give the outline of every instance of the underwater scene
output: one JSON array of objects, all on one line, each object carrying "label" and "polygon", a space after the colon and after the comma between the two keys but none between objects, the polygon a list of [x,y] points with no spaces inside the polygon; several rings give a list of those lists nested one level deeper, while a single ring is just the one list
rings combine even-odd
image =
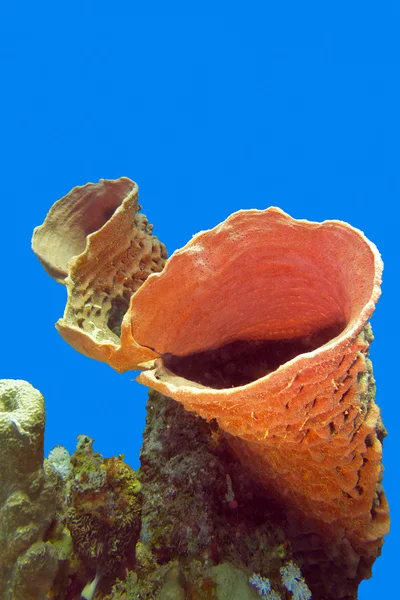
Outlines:
[{"label": "underwater scene", "polygon": [[[75,12],[61,9],[57,29],[52,14],[8,10],[9,45],[5,47],[8,112],[4,119],[6,180],[3,198],[2,272],[3,346],[0,374],[0,600],[363,600],[396,598],[395,564],[398,541],[396,440],[397,436],[395,302],[399,181],[394,148],[398,137],[393,119],[399,97],[395,79],[400,63],[394,53],[387,19],[382,19],[381,45],[375,49],[376,18],[348,9],[345,25],[338,13],[308,16],[294,7],[289,18],[278,10],[249,14],[141,14],[133,8],[94,11],[86,5]],[[307,37],[300,36],[299,22],[309,29]]]}]

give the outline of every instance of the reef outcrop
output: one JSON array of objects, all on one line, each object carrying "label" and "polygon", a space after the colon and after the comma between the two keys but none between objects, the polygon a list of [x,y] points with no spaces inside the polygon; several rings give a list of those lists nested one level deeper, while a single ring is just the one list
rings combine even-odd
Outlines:
[{"label": "reef outcrop", "polygon": [[[275,207],[264,210],[240,210],[213,229],[195,235],[189,243],[142,278],[140,286],[130,291],[120,312],[121,336],[110,345],[94,326],[97,307],[91,295],[80,293],[89,319],[78,322],[80,344],[59,326],[60,333],[79,351],[106,362],[119,371],[142,368],[138,381],[182,403],[184,407],[209,421],[216,420],[233,455],[285,513],[288,524],[285,530],[306,574],[315,600],[350,600],[356,597],[359,581],[370,576],[372,564],[380,552],[384,536],[389,530],[388,506],[382,486],[382,442],[386,434],[375,399],[375,385],[368,353],[373,336],[368,321],[379,298],[383,264],[377,248],[358,230],[340,221],[312,222],[294,219]],[[91,264],[81,266],[79,259],[71,259],[67,270],[78,281],[90,278],[90,268],[100,274],[104,259],[106,273],[119,270],[92,244],[90,233],[82,255],[91,254]],[[114,306],[106,301],[102,319],[109,325]],[[133,192],[126,180],[117,180],[109,189],[114,191],[126,185]],[[51,222],[52,208],[45,221]],[[85,329],[93,330],[82,338]]]},{"label": "reef outcrop", "polygon": [[[215,421],[209,422],[186,411],[181,404],[154,391],[149,392],[144,440],[140,456],[141,468],[139,473],[143,501],[141,533],[136,548],[136,561],[134,569],[114,585],[106,600],[124,600],[128,598],[171,600],[255,600],[261,596],[251,582],[255,580],[273,589],[271,599],[288,598],[280,570],[292,562],[293,552],[284,532],[285,519],[280,508],[249,475],[247,470],[233,457],[221,431]],[[303,590],[309,589],[303,582]],[[311,596],[305,593],[304,600]]]},{"label": "reef outcrop", "polygon": [[284,518],[280,509],[234,457],[215,421],[210,423],[186,411],[181,404],[156,392],[150,391],[140,470],[135,473],[123,460],[122,456],[105,458],[93,449],[93,440],[85,435],[79,435],[75,452],[71,455],[59,445],[51,451],[47,460],[43,458],[44,405],[42,395],[25,381],[0,381],[0,437],[3,462],[0,517],[1,598],[8,600],[128,600],[132,598],[169,600],[257,600],[259,589],[273,589],[273,598],[286,598],[287,582],[283,574],[290,569],[296,576],[295,583],[310,595],[298,567],[294,565],[292,548],[284,533]]},{"label": "reef outcrop", "polygon": [[101,454],[93,450],[93,440],[88,436],[79,434],[76,450],[70,458],[71,471],[65,483],[66,497],[65,509],[62,519],[63,524],[70,532],[73,544],[73,559],[78,566],[70,584],[79,588],[79,582],[84,583],[98,576],[100,592],[108,589],[118,576],[123,576],[126,569],[133,569],[135,562],[135,548],[141,525],[141,486],[133,469],[125,463],[122,456],[103,459]]}]

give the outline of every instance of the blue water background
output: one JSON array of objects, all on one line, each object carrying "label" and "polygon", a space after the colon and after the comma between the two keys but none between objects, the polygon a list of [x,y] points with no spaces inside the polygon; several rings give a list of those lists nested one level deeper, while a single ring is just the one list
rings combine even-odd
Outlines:
[{"label": "blue water background", "polygon": [[385,486],[392,508],[392,532],[384,546],[383,557],[375,563],[373,579],[360,585],[360,600],[394,597],[398,584],[394,579],[399,542],[398,458],[399,414],[398,320],[399,124],[399,12],[396,3],[276,3],[248,3],[235,11],[232,5],[201,9],[196,15],[168,4],[135,11],[133,2],[83,2],[75,3],[4,3],[0,17],[1,71],[1,233],[0,237],[2,337],[0,377],[27,379],[44,393],[47,407],[46,453],[56,444],[63,444],[72,452],[77,434],[85,433],[96,439],[96,449],[107,456],[125,453],[127,462],[137,467],[145,414],[146,389],[135,382],[135,373],[120,374],[75,352],[58,335],[53,325],[63,312],[67,292],[47,276],[29,248],[33,227],[41,223],[52,203],[78,184],[126,175],[138,181],[143,209],[170,253],[185,244],[197,231],[211,228],[239,208],[263,208],[276,204],[295,217],[313,220],[342,219],[363,230],[379,247],[385,263],[383,294],[372,321],[376,338],[371,351],[377,383],[378,399],[389,434],[384,450]]}]

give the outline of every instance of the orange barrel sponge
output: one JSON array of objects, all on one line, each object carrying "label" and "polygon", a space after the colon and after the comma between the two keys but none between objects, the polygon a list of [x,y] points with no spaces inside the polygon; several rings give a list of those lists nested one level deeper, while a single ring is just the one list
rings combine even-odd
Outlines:
[{"label": "orange barrel sponge", "polygon": [[162,272],[150,276],[131,299],[130,308],[123,321],[130,324],[132,337],[138,344],[158,354],[159,358],[142,365],[138,381],[182,402],[185,407],[208,420],[215,419],[225,433],[234,452],[286,511],[289,534],[299,554],[307,556],[306,570],[314,598],[355,598],[358,582],[367,577],[389,527],[388,506],[382,487],[382,438],[386,435],[375,399],[375,385],[367,353],[372,336],[368,322],[380,294],[382,262],[377,248],[358,230],[341,221],[310,222],[294,219],[279,209],[238,211],[212,230],[199,233],[186,246],[172,255]]}]

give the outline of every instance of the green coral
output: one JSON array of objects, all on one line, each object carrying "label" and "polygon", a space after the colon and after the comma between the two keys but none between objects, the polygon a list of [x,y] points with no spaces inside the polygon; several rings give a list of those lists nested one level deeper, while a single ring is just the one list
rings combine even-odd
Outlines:
[{"label": "green coral", "polygon": [[139,534],[141,522],[141,501],[140,484],[135,473],[123,460],[123,456],[106,459],[93,450],[93,440],[87,436],[79,436],[76,450],[71,458],[72,471],[67,484],[67,506],[64,521],[72,536],[74,553],[81,562],[79,578],[87,582],[97,572],[101,573],[100,590],[107,591],[115,581],[122,568],[133,568],[135,561],[135,547]]}]

